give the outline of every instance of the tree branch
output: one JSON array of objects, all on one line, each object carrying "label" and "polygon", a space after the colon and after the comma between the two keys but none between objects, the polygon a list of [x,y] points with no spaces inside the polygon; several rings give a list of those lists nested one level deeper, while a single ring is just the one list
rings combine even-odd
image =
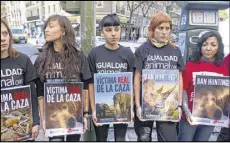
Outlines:
[{"label": "tree branch", "polygon": [[143,10],[143,17],[147,17],[146,16],[150,8],[153,6],[154,2],[153,0],[149,6],[148,4],[148,7],[145,13],[144,12]]}]

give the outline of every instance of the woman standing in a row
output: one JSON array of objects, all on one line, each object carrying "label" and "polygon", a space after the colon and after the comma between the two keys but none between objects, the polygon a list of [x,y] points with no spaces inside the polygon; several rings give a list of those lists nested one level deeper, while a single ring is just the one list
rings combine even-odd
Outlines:
[{"label": "woman standing in a row", "polygon": [[[76,43],[74,31],[72,27],[71,23],[67,17],[58,15],[51,15],[47,20],[44,26],[44,33],[46,41],[43,47],[43,52],[39,56],[35,62],[35,66],[37,71],[38,76],[37,85],[37,92],[39,100],[40,114],[43,125],[43,132],[45,132],[44,106],[44,82],[61,82],[63,79],[64,81],[85,82],[91,78],[91,74],[89,68],[88,62],[85,55],[80,49]],[[87,122],[88,102],[86,102],[84,107],[84,133],[87,128]],[[72,135],[67,135],[67,141],[80,141],[80,134],[74,134]],[[64,141],[64,136],[56,136],[48,138],[51,141]],[[87,90],[87,86],[84,86],[84,89]]]}]

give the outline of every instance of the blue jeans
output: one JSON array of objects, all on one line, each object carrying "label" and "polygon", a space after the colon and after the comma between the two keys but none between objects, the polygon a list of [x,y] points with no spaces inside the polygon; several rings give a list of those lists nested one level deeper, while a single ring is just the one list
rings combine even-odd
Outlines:
[{"label": "blue jeans", "polygon": [[[112,125],[114,126],[114,135],[115,141],[125,141],[126,132],[127,130],[128,124],[116,124]],[[96,127],[94,123],[93,122],[94,126],[94,127],[96,135],[96,141],[102,141],[106,142],[107,140],[109,128],[109,124],[104,125]]]},{"label": "blue jeans", "polygon": [[191,125],[186,121],[183,119],[180,120],[179,129],[179,134],[177,140],[180,141],[209,141],[209,139],[214,129],[214,126],[200,125]]}]

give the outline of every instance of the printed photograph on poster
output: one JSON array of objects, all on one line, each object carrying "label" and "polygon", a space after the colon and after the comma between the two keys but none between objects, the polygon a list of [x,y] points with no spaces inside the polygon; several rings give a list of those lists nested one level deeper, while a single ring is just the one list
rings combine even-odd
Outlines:
[{"label": "printed photograph on poster", "polygon": [[130,72],[123,72],[121,73],[100,73],[94,74],[94,85],[95,99],[95,103],[96,115],[98,120],[97,124],[109,124],[114,123],[112,124],[125,123],[130,123],[131,121],[131,108],[133,103],[132,102],[132,89],[133,91],[132,84],[132,73]]},{"label": "printed photograph on poster", "polygon": [[46,132],[46,136],[49,137],[62,135],[75,134],[82,134],[83,132],[83,104],[84,100],[82,95],[83,85],[81,82],[75,82],[77,83],[72,82],[68,83],[62,82],[64,83],[45,83],[44,92],[45,90],[45,116]]},{"label": "printed photograph on poster", "polygon": [[143,116],[143,120],[148,120],[169,121],[178,121],[179,119],[179,115],[177,107],[178,107],[179,85],[179,71],[177,70],[173,70],[153,69],[155,70],[148,69],[144,69],[142,72],[142,104]]},{"label": "printed photograph on poster", "polygon": [[29,86],[24,86],[8,88],[1,88],[1,141],[22,141],[29,140],[31,139],[32,129],[32,125],[33,119],[32,114],[31,95],[30,86],[28,85]]},{"label": "printed photograph on poster", "polygon": [[217,126],[224,127],[228,127],[229,119],[229,109],[230,105],[229,98],[229,77],[223,76],[215,76],[201,75],[197,75],[196,77],[194,93],[194,97],[192,114],[194,117],[194,122],[198,124],[205,125]]}]

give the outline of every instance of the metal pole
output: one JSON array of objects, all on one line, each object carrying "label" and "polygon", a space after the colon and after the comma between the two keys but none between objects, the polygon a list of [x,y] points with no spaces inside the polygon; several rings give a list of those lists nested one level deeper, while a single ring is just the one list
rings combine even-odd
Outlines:
[{"label": "metal pole", "polygon": [[81,8],[80,7],[81,19],[80,26],[81,32],[81,36],[80,34],[81,40],[81,47],[85,54],[88,55],[88,54],[91,49],[91,48],[95,46],[96,31],[95,8],[95,2],[93,1],[82,1],[80,2]]},{"label": "metal pole", "polygon": [[[90,52],[91,48],[95,47],[96,29],[96,24],[95,5],[95,1],[81,1],[80,4],[81,7],[80,8],[81,17],[80,28],[81,32],[80,30],[81,36],[80,34],[81,40],[81,48],[85,54],[86,56]],[[84,134],[83,141],[96,141],[96,138],[94,129],[92,121],[91,116],[89,116],[88,123],[88,131]],[[90,105],[89,108],[90,110]]]}]

